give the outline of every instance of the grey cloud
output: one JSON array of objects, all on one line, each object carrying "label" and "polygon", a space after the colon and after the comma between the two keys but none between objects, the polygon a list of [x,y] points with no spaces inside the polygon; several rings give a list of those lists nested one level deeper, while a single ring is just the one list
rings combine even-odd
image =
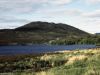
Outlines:
[{"label": "grey cloud", "polygon": [[41,2],[42,1],[38,2],[40,0],[0,0],[0,6],[1,10],[0,8],[0,13],[10,12],[8,13],[12,12],[17,13],[26,13],[31,12],[35,10],[37,10],[37,9],[42,7],[42,4],[40,4]]},{"label": "grey cloud", "polygon": [[87,2],[85,3],[91,4],[95,4],[100,3],[100,0],[84,0]]},{"label": "grey cloud", "polygon": [[47,9],[37,10],[38,15],[39,14],[43,14],[53,16],[58,16],[62,15],[71,16],[79,16],[82,12],[82,10],[78,9],[67,9],[55,8],[57,9],[53,9],[49,10],[51,9]]},{"label": "grey cloud", "polygon": [[14,9],[19,8],[29,8],[27,7],[31,8],[29,7],[35,7],[33,8],[37,7],[35,8],[43,6],[44,4],[53,5],[66,4],[72,2],[72,0],[0,0],[0,6],[5,7],[3,8],[7,7],[5,8],[11,8],[9,9],[16,8]]},{"label": "grey cloud", "polygon": [[29,22],[29,20],[25,19],[20,19],[13,17],[0,17],[0,23],[22,23]]},{"label": "grey cloud", "polygon": [[100,10],[98,10],[91,12],[83,13],[82,16],[90,18],[100,18]]}]

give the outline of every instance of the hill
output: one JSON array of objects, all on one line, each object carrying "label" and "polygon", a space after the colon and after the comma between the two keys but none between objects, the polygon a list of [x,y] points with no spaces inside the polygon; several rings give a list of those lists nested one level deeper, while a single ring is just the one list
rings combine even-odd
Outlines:
[{"label": "hill", "polygon": [[6,29],[0,30],[0,41],[1,45],[3,43],[46,43],[50,41],[51,40],[60,39],[62,39],[67,38],[65,39],[72,37],[79,38],[88,36],[91,35],[79,29],[66,24],[58,23],[59,24],[53,23],[43,22],[37,21],[39,22],[32,22],[23,26],[13,29]]},{"label": "hill", "polygon": [[81,33],[86,35],[87,33],[83,31],[69,25],[60,23],[56,24],[54,23],[42,22],[38,22],[40,21],[36,22],[32,22],[23,26],[19,27],[14,30],[19,31],[27,31],[40,32],[44,32],[42,33],[47,32],[45,33],[50,32],[58,33],[62,33],[65,34],[63,33],[68,34],[72,33],[75,34],[81,34]]}]

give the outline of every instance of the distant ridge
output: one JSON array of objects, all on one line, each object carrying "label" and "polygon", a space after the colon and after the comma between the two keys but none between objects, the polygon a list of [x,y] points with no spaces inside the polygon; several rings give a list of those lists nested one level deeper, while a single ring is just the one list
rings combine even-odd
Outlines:
[{"label": "distant ridge", "polygon": [[79,38],[83,37],[82,38],[91,35],[86,32],[72,26],[65,24],[59,23],[55,24],[57,23],[42,22],[38,21],[36,22],[32,22],[20,27],[13,29],[6,29],[0,30],[0,41],[1,45],[3,43],[43,43],[47,42],[51,40],[56,40],[54,39],[61,38],[59,39],[67,38],[65,39],[72,37]]},{"label": "distant ridge", "polygon": [[14,30],[19,31],[27,31],[40,32],[52,32],[61,33],[65,33],[68,34],[66,33],[70,34],[72,32],[79,34],[87,34],[87,33],[79,29],[69,25],[61,23],[54,23],[42,22],[38,21],[36,22],[32,22],[23,26],[19,27]]}]

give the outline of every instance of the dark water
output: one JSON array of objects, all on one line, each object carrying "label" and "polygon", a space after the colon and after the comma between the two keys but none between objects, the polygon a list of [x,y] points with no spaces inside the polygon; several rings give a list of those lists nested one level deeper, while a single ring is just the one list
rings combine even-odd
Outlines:
[{"label": "dark water", "polygon": [[93,45],[31,45],[29,46],[0,46],[0,55],[7,55],[20,54],[25,54],[36,53],[49,52],[58,51],[65,50],[69,50],[82,49],[94,48],[97,46]]}]

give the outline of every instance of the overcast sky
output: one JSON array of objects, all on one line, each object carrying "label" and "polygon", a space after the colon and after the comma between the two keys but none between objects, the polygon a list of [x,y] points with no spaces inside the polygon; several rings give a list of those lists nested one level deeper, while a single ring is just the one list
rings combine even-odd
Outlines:
[{"label": "overcast sky", "polygon": [[100,0],[0,0],[0,29],[9,28],[13,28],[18,27],[22,25],[26,24],[33,21],[43,21],[59,23],[65,23],[81,29],[86,31],[90,33],[93,33],[100,32]]}]

